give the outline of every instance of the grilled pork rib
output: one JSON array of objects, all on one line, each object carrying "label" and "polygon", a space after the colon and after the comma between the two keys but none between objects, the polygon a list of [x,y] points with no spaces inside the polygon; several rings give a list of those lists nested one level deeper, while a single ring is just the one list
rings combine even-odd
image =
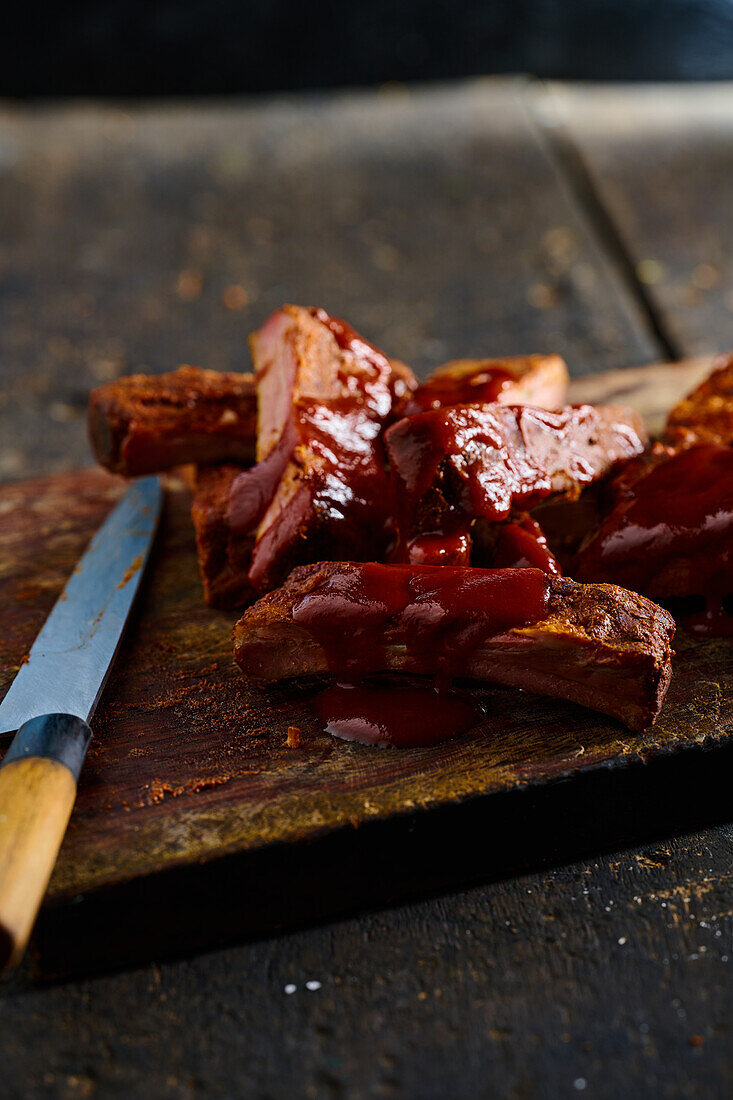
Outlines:
[{"label": "grilled pork rib", "polygon": [[710,376],[672,410],[668,419],[664,442],[656,444],[650,452],[626,465],[605,489],[602,509],[595,523],[586,526],[586,534],[572,564],[573,574],[582,580],[617,582],[656,598],[703,597],[722,614],[721,601],[733,593],[733,446],[733,355],[719,357]]},{"label": "grilled pork rib", "polygon": [[232,462],[245,466],[254,461],[257,408],[255,380],[250,374],[223,373],[186,366],[171,372],[156,376],[140,374],[126,377],[97,388],[90,395],[88,413],[89,438],[97,461],[112,472],[132,477],[163,471],[182,464]]},{"label": "grilled pork rib", "polygon": [[733,593],[733,448],[708,443],[672,452],[659,443],[650,453],[630,464],[613,480],[606,493],[609,502],[598,525],[586,537],[575,558],[571,571],[580,580],[620,583],[658,599],[693,596],[722,598]]},{"label": "grilled pork rib", "polygon": [[569,579],[550,577],[536,569],[484,570],[457,567],[395,566],[341,562],[316,564],[295,569],[282,587],[263,597],[245,612],[234,630],[235,657],[246,677],[264,682],[330,672],[353,677],[387,671],[443,677],[456,676],[497,683],[572,701],[613,716],[634,729],[644,729],[656,720],[670,681],[674,622],[669,614],[645,598],[612,585],[583,585]]},{"label": "grilled pork rib", "polygon": [[228,518],[234,532],[256,532],[249,578],[255,587],[265,591],[281,581],[293,565],[326,557],[379,558],[386,550],[391,522],[390,485],[385,469],[381,433],[398,401],[403,401],[416,384],[408,367],[391,361],[346,324],[321,310],[287,306],[277,311],[250,340],[256,370],[259,404],[257,454],[258,466],[240,476],[232,488]]},{"label": "grilled pork rib", "polygon": [[469,564],[472,541],[471,527],[477,518],[492,523],[506,520],[513,511],[526,511],[555,493],[577,496],[584,487],[608,473],[614,464],[642,453],[648,439],[639,414],[623,407],[570,406],[555,412],[533,408],[491,404],[456,406],[405,418],[386,430],[385,441],[394,486],[403,560],[449,564]]}]

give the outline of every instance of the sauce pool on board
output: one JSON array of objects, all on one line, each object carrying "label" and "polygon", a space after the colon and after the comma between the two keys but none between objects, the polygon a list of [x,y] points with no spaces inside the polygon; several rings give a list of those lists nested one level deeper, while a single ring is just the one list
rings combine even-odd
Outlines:
[{"label": "sauce pool on board", "polygon": [[[547,574],[537,569],[511,569],[493,570],[460,567],[353,564],[304,597],[292,609],[293,620],[320,644],[339,683],[318,695],[311,704],[326,730],[336,736],[366,744],[404,748],[431,745],[459,735],[474,727],[482,715],[477,705],[467,694],[449,689],[451,680],[465,675],[469,655],[487,639],[547,616],[549,585]],[[433,677],[436,685],[387,684],[378,686],[361,682],[364,678],[388,669],[387,648],[405,653],[405,671]]]},{"label": "sauce pool on board", "polygon": [[477,725],[483,716],[479,705],[466,695],[452,690],[437,690],[432,686],[352,684],[340,683],[326,689],[311,701],[311,706],[327,732],[338,738],[371,746],[403,748],[428,747],[461,735]]}]

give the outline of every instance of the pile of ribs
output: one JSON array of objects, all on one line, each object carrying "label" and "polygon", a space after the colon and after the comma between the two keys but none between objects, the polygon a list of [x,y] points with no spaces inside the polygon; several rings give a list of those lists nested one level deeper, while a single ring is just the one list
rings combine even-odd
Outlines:
[{"label": "pile of ribs", "polygon": [[691,630],[725,630],[733,584],[733,356],[719,358],[709,379],[671,411],[663,438],[651,443],[639,414],[624,406],[566,405],[568,371],[559,355],[450,361],[420,384],[407,365],[384,354],[347,324],[322,310],[285,305],[249,338],[254,374],[220,373],[187,366],[160,376],[135,375],[102,386],[90,395],[89,434],[96,457],[108,470],[130,477],[182,467],[194,470],[192,511],[205,599],[216,608],[246,608],[234,631],[235,657],[246,677],[261,683],[324,674],[352,684],[379,674],[430,677],[443,686],[457,678],[503,685],[579,703],[642,731],[656,720],[669,683],[675,620],[657,601],[681,601]]}]

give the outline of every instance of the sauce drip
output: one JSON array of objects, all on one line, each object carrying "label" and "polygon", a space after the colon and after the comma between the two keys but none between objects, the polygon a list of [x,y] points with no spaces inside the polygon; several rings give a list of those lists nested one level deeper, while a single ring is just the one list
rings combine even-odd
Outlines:
[{"label": "sauce drip", "polygon": [[434,745],[467,732],[480,721],[482,714],[477,704],[465,695],[452,691],[438,691],[430,686],[338,684],[325,690],[312,700],[311,705],[327,732],[341,739],[379,747],[409,748]]},{"label": "sauce drip", "polygon": [[422,565],[469,566],[472,547],[472,539],[468,530],[459,529],[453,533],[430,533],[419,536],[411,540],[407,547],[407,555],[410,563]]},{"label": "sauce drip", "polygon": [[306,630],[324,649],[331,672],[351,680],[390,668],[386,651],[401,658],[404,670],[448,679],[466,675],[467,663],[473,651],[489,638],[515,627],[546,618],[549,598],[548,575],[536,569],[507,569],[493,570],[446,566],[387,565],[369,563],[362,565],[352,564],[327,577],[319,587],[299,600],[292,609],[293,621]]},{"label": "sauce drip", "polygon": [[460,404],[494,403],[503,391],[516,382],[516,376],[501,367],[487,367],[473,374],[452,377],[448,374],[431,379],[420,385],[411,398],[405,410],[405,415],[411,415],[443,407]]},{"label": "sauce drip", "polygon": [[497,539],[491,559],[491,565],[495,568],[538,568],[550,575],[560,576],[562,571],[559,564],[549,548],[543,531],[538,523],[529,515],[519,516],[516,522],[505,523],[500,526]]},{"label": "sauce drip", "polygon": [[[615,508],[602,525],[597,537],[578,555],[576,579],[608,579],[634,590],[665,595],[725,595],[733,592],[733,448],[713,445],[705,445],[680,452],[661,462],[640,479],[620,482],[619,499]],[[670,571],[670,579],[664,582],[671,592],[660,589],[664,569]]]}]

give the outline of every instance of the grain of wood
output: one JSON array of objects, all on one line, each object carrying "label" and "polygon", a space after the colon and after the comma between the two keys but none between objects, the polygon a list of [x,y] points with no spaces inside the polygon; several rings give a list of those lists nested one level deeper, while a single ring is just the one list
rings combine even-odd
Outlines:
[{"label": "grain of wood", "polygon": [[733,115],[733,83],[670,88],[551,85],[548,92],[537,90],[534,98],[538,114],[553,126],[561,125],[581,157],[599,197],[610,214],[639,279],[657,309],[663,325],[682,354],[699,355],[726,349],[733,341]]}]

